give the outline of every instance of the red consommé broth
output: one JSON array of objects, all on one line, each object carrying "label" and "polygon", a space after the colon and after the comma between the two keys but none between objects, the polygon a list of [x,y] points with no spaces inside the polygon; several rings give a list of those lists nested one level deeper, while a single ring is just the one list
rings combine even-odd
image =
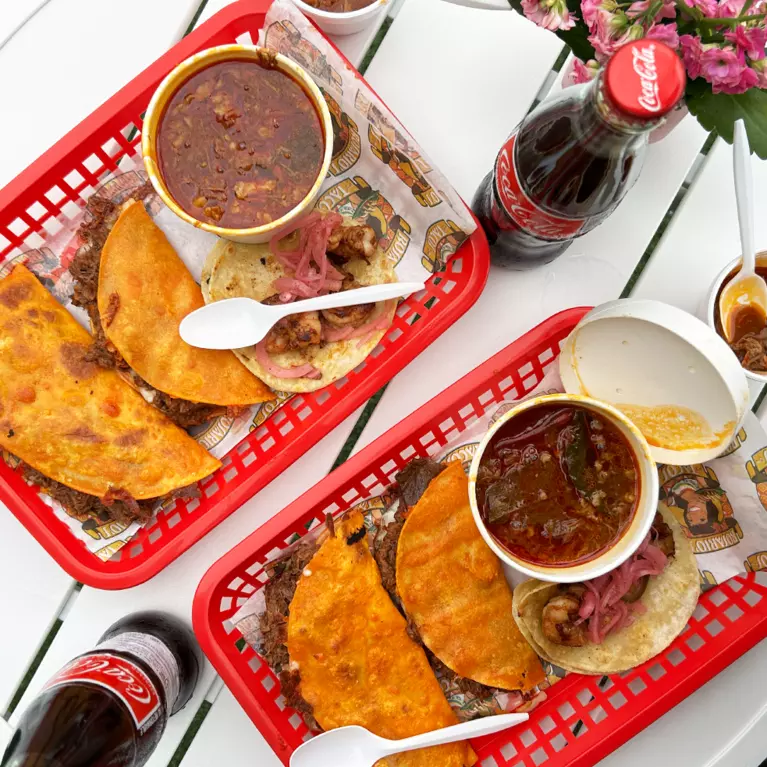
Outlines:
[{"label": "red consomm\u00e9 broth", "polygon": [[587,562],[615,544],[624,534],[636,512],[640,493],[640,474],[637,460],[632,448],[620,430],[599,413],[578,406],[551,403],[533,407],[512,418],[496,432],[482,456],[476,484],[477,501],[484,523],[500,545],[521,560],[545,566],[566,566]]},{"label": "red consomm\u00e9 broth", "polygon": [[321,118],[310,97],[299,82],[280,70],[251,59],[231,59],[212,64],[187,79],[171,97],[159,121],[157,136],[157,156],[160,172],[170,195],[185,212],[202,222],[229,229],[244,229],[265,225],[280,218],[301,203],[313,186],[322,168],[325,140]]}]

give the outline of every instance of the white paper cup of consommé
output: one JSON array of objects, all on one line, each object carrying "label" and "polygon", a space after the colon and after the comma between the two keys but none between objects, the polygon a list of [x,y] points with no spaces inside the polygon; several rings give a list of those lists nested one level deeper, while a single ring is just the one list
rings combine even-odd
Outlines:
[{"label": "white paper cup of consomm\u00e9", "polygon": [[[484,540],[502,562],[526,576],[556,583],[574,583],[595,578],[610,572],[629,558],[638,548],[650,530],[657,508],[659,492],[659,482],[656,464],[651,456],[648,444],[635,425],[617,409],[605,403],[578,395],[554,394],[535,397],[520,403],[502,416],[488,431],[482,440],[473,458],[469,473],[469,498],[474,520]],[[476,484],[482,456],[498,431],[508,422],[531,408],[552,405],[569,405],[592,412],[615,427],[626,440],[632,452],[639,481],[639,494],[634,515],[624,533],[610,546],[593,558],[585,562],[569,565],[547,566],[520,559],[503,546],[487,527],[480,511],[477,499]]]},{"label": "white paper cup of consomm\u00e9", "polygon": [[338,36],[346,36],[362,31],[371,25],[385,10],[388,0],[377,0],[357,10],[345,12],[338,12],[322,10],[300,0],[294,0],[295,4],[306,16],[314,21],[320,29],[331,35]]},{"label": "white paper cup of consomm\u00e9", "polygon": [[[730,274],[734,275],[740,269],[743,259],[739,256],[726,265],[716,277],[702,306],[701,317],[714,331],[721,335],[717,323],[719,315],[718,300],[723,284]],[[762,384],[767,383],[767,371],[760,373],[743,368],[747,378]],[[767,251],[762,251],[756,254],[756,266],[767,270]]]}]

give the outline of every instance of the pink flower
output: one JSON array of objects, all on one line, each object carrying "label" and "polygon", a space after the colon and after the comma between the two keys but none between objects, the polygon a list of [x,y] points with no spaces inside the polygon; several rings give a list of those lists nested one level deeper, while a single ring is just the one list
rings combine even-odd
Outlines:
[{"label": "pink flower", "polygon": [[[676,10],[674,0],[664,0],[660,10],[656,15],[655,20],[666,19],[676,19]],[[630,18],[634,18],[639,15],[646,12],[654,0],[639,0],[632,3],[626,13]]]},{"label": "pink flower", "polygon": [[568,30],[575,26],[577,19],[569,13],[565,0],[522,0],[521,4],[525,16],[539,26],[551,31]]},{"label": "pink flower", "polygon": [[682,51],[683,59],[688,75],[692,80],[699,77],[701,73],[701,58],[703,51],[700,39],[691,35],[687,34],[680,37],[680,43]]},{"label": "pink flower", "polygon": [[712,46],[703,51],[700,58],[701,74],[712,86],[713,93],[742,93],[756,84],[758,77],[754,71],[745,65],[744,56],[731,49]]},{"label": "pink flower", "polygon": [[747,29],[744,25],[738,25],[734,31],[724,32],[725,39],[735,44],[747,55],[750,60],[755,61],[762,60],[765,56],[765,45],[767,42],[767,31],[763,28],[756,27]]},{"label": "pink flower", "polygon": [[598,13],[602,6],[602,0],[581,0],[581,11],[584,21],[591,31],[592,26],[595,22]]},{"label": "pink flower", "polygon": [[657,40],[664,43],[672,48],[676,50],[679,46],[679,37],[676,22],[669,24],[654,24],[650,27],[645,36],[650,39]]},{"label": "pink flower", "polygon": [[599,69],[599,63],[592,59],[585,63],[576,57],[574,57],[569,70],[563,78],[563,86],[566,87],[572,85],[579,84],[591,81],[596,75]]},{"label": "pink flower", "polygon": [[696,8],[702,12],[705,17],[717,17],[718,5],[717,0],[683,0],[684,4],[691,8]]},{"label": "pink flower", "polygon": [[767,89],[767,58],[751,63],[751,68],[757,76],[757,87],[764,89]]},{"label": "pink flower", "polygon": [[640,39],[645,34],[640,24],[634,24],[626,29],[626,19],[624,14],[611,14],[601,10],[597,15],[595,27],[588,38],[595,50],[597,60],[603,63],[621,47],[632,40]]},{"label": "pink flower", "polygon": [[720,18],[726,18],[739,16],[745,3],[745,0],[723,0],[719,4],[715,15]]}]

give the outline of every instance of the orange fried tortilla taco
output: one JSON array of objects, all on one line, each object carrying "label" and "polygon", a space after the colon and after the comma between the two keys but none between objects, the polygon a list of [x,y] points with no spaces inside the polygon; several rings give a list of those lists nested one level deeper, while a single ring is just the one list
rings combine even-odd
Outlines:
[{"label": "orange fried tortilla taco", "polygon": [[398,541],[396,559],[396,586],[402,605],[425,645],[439,660],[458,675],[489,687],[528,693],[546,679],[539,659],[518,628],[512,615],[512,593],[504,575],[501,563],[484,541],[475,524],[469,503],[468,480],[460,461],[454,461],[431,481],[420,499],[408,513]]},{"label": "orange fried tortilla taco", "polygon": [[[348,725],[360,725],[383,737],[399,739],[455,724],[458,720],[447,701],[423,651],[409,636],[406,623],[382,586],[380,574],[369,548],[362,514],[354,510],[335,525],[333,532],[321,545],[300,574],[290,605],[287,627],[288,674],[296,691],[311,710],[315,721],[326,730]],[[475,764],[477,759],[467,741],[400,754],[380,761],[377,767],[463,767]]]},{"label": "orange fried tortilla taco", "polygon": [[221,465],[219,461],[152,407],[114,371],[101,368],[87,358],[92,339],[86,330],[54,299],[25,266],[17,266],[0,284],[0,446],[24,461],[26,477],[74,513],[99,515],[120,520],[149,517],[157,501],[207,476]]},{"label": "orange fried tortilla taco", "polygon": [[274,398],[268,387],[245,368],[231,352],[199,349],[188,345],[179,337],[178,324],[190,312],[204,305],[201,290],[164,234],[154,222],[139,200],[131,200],[119,209],[111,201],[98,199],[90,203],[92,218],[80,229],[86,244],[78,252],[70,269],[76,281],[74,302],[88,310],[97,345],[92,354],[98,363],[119,369],[144,393],[149,401],[183,428],[196,425],[227,411]]}]

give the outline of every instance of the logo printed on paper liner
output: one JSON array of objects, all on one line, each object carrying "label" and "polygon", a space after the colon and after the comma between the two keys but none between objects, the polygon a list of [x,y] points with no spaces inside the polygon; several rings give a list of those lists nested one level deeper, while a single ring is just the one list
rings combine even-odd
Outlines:
[{"label": "logo printed on paper liner", "polygon": [[702,464],[683,466],[658,466],[660,485],[660,500],[665,502],[680,523],[685,534],[690,539],[694,554],[704,554],[722,550],[737,545],[743,538],[743,532],[734,515],[732,506],[713,469]]},{"label": "logo printed on paper liner", "polygon": [[460,247],[468,237],[453,220],[440,219],[432,224],[427,231],[423,248],[422,264],[429,272],[444,271],[448,260]]},{"label": "logo printed on paper liner", "polygon": [[305,39],[297,28],[288,19],[271,24],[265,34],[265,42],[266,46],[286,56],[300,65],[339,95],[343,93],[343,85],[341,75],[334,69],[329,64],[326,56],[314,45]]},{"label": "logo printed on paper liner", "polygon": [[355,165],[361,156],[361,140],[358,128],[356,124],[347,113],[343,112],[339,104],[326,89],[321,90],[328,106],[333,127],[334,135],[332,160],[329,169],[329,175],[336,176],[347,171]]},{"label": "logo printed on paper liner", "polygon": [[759,499],[764,509],[767,510],[767,446],[752,454],[751,459],[746,461],[745,466],[749,477],[754,484]]},{"label": "logo printed on paper liner", "polygon": [[316,204],[316,208],[324,212],[335,211],[339,213],[364,222],[374,230],[380,246],[392,265],[396,266],[403,258],[411,240],[411,228],[408,222],[396,213],[389,202],[376,190],[372,189],[365,179],[359,176],[343,180],[326,190]]}]

